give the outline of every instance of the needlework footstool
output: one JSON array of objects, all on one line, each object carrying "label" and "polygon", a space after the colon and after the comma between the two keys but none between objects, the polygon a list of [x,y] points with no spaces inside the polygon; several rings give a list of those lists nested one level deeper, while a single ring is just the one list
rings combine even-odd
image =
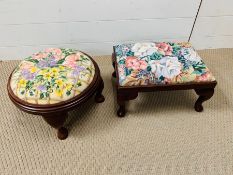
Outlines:
[{"label": "needlework footstool", "polygon": [[212,97],[214,93],[214,89],[217,83],[214,77],[201,58],[190,44],[186,42],[181,43],[169,42],[151,42],[147,43],[124,44],[115,46],[113,48],[112,60],[114,69],[113,77],[116,77],[117,101],[119,108],[117,112],[119,117],[123,117],[125,114],[125,102],[134,99],[138,96],[138,92],[156,91],[183,90],[194,89],[199,97],[196,102],[194,107],[197,112],[203,111],[202,103]]},{"label": "needlework footstool", "polygon": [[102,92],[104,85],[98,66],[92,58],[83,52],[72,49],[56,48],[49,48],[42,52],[37,53],[23,60],[13,71],[9,78],[7,86],[8,94],[12,102],[20,109],[29,113],[42,116],[47,123],[58,130],[57,134],[59,139],[65,139],[68,135],[68,130],[63,126],[67,117],[68,111],[77,107],[82,104],[95,95],[95,101],[98,103],[105,101]]}]

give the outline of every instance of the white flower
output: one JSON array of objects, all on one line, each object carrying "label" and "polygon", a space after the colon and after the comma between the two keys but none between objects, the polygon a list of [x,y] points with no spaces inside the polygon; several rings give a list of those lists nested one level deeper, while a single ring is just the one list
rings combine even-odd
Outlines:
[{"label": "white flower", "polygon": [[158,77],[163,76],[163,77],[171,79],[176,76],[180,74],[181,72],[182,64],[179,62],[177,57],[164,57],[160,60],[151,60],[149,63],[151,67],[151,70],[154,74],[155,72],[156,77]]},{"label": "white flower", "polygon": [[136,43],[131,49],[132,52],[134,52],[134,56],[140,57],[144,57],[150,55],[151,55],[158,50],[158,49],[155,44],[156,43]]},{"label": "white flower", "polygon": [[[196,63],[201,62],[201,58],[200,57],[197,53],[193,48],[189,48],[187,49],[186,47],[183,53],[184,53],[184,58],[187,60],[192,61],[190,62],[195,62]],[[188,54],[185,54],[186,53],[188,52]]]}]

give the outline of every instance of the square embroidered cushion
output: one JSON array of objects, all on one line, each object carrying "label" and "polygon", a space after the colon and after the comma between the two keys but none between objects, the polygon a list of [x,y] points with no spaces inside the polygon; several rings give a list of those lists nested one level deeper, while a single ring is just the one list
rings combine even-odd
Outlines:
[{"label": "square embroidered cushion", "polygon": [[125,44],[114,46],[115,53],[117,66],[117,70],[119,79],[119,86],[129,86],[152,85],[175,84],[179,84],[194,83],[215,81],[214,77],[204,62],[191,45],[191,44],[186,42],[182,43],[168,42],[151,42],[147,43],[143,43]]}]

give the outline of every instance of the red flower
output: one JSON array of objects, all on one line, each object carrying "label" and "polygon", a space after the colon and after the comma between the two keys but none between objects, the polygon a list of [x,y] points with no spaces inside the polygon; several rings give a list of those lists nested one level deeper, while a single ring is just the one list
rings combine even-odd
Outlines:
[{"label": "red flower", "polygon": [[138,60],[138,58],[133,56],[128,56],[126,59],[126,66],[127,68],[131,68],[135,70],[145,70],[147,67],[147,62],[143,60]]},{"label": "red flower", "polygon": [[162,54],[167,56],[171,56],[172,54],[173,49],[172,48],[169,44],[165,43],[159,43],[155,45],[158,47],[158,51]]}]

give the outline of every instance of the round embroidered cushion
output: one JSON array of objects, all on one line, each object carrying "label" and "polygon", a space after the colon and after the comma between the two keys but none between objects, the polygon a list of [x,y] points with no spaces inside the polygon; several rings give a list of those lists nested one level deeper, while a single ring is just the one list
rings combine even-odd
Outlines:
[{"label": "round embroidered cushion", "polygon": [[83,90],[87,88],[92,81],[95,73],[95,69],[94,65],[92,61],[88,56],[81,52],[72,49],[54,48],[49,48],[42,52],[37,53],[23,60],[16,68],[13,72],[11,78],[10,82],[10,86],[15,95],[19,98],[29,103],[36,104],[52,104],[61,102],[69,99],[80,94]]}]

